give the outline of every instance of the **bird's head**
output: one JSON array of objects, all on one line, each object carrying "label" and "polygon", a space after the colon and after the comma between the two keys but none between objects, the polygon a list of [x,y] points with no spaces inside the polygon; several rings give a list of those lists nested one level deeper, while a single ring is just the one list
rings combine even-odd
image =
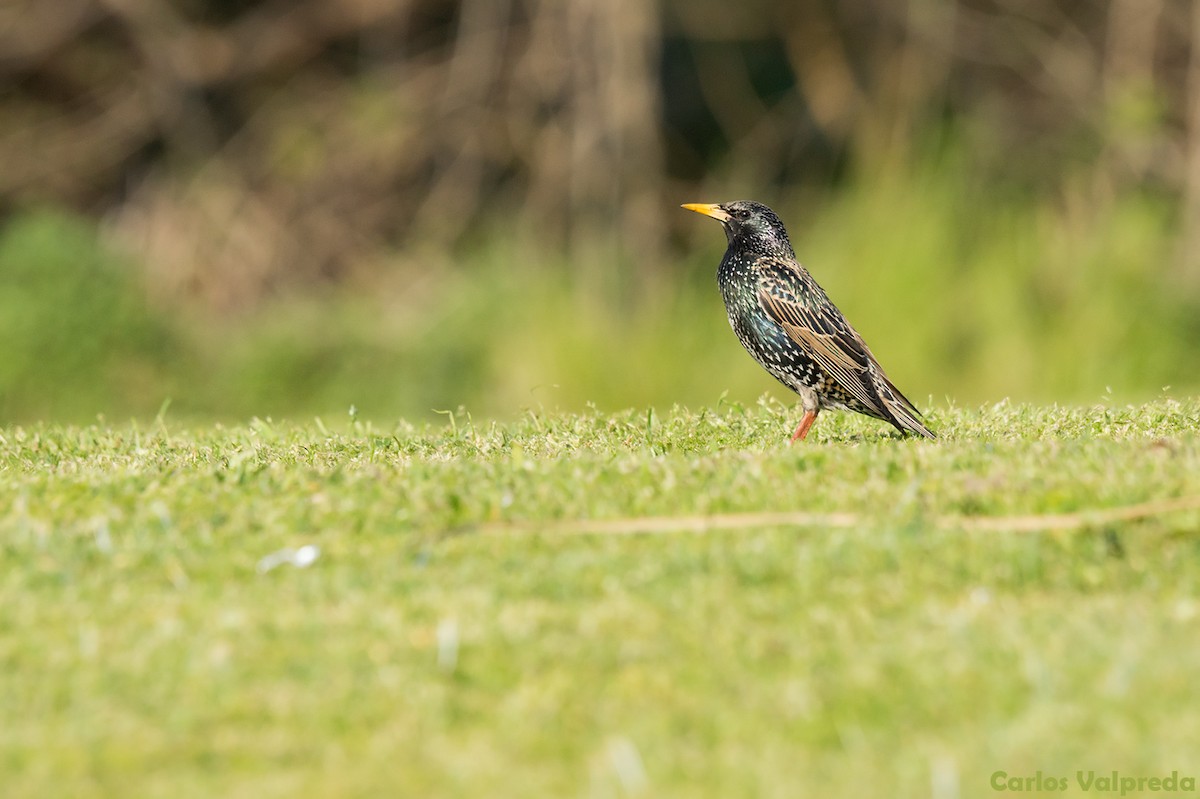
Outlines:
[{"label": "bird's head", "polygon": [[785,227],[777,215],[768,206],[752,201],[734,201],[720,204],[683,204],[683,208],[715,218],[722,223],[730,246],[742,246],[762,252],[794,255]]}]

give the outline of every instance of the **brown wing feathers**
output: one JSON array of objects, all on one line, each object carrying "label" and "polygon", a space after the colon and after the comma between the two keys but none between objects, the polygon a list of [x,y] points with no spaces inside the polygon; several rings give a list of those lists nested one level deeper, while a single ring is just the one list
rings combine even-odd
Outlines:
[{"label": "brown wing feathers", "polygon": [[[933,438],[933,434],[917,418],[919,411],[890,381],[864,341],[803,269],[774,258],[763,258],[755,265],[760,269],[759,302],[763,309],[840,387],[863,405],[866,412],[892,422],[900,427]],[[798,285],[812,296],[799,298],[789,287]]]}]

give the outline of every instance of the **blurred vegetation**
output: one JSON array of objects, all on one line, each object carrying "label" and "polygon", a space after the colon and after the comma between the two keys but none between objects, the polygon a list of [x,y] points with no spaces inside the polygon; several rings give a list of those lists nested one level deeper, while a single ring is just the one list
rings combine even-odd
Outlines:
[{"label": "blurred vegetation", "polygon": [[156,414],[169,399],[172,414],[226,417],[345,412],[388,418],[456,408],[504,416],[530,406],[610,408],[751,398],[774,387],[744,356],[727,328],[712,278],[724,241],[715,226],[677,211],[679,202],[753,197],[774,204],[789,223],[799,253],[913,398],[1092,400],[1109,388],[1132,399],[1200,390],[1200,5],[1173,0],[1112,0],[1100,3],[964,0],[745,2],[589,0],[567,4],[484,0],[311,0],[299,2],[25,1],[0,8],[0,337],[0,421]]}]

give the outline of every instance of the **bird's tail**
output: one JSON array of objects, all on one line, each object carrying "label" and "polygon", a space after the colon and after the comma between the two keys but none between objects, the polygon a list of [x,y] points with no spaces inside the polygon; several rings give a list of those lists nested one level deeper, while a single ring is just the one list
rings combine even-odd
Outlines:
[{"label": "bird's tail", "polygon": [[879,374],[876,385],[880,398],[892,424],[902,432],[909,432],[921,435],[929,439],[937,439],[936,434],[927,427],[920,419],[921,415],[913,403],[898,390],[885,375]]}]

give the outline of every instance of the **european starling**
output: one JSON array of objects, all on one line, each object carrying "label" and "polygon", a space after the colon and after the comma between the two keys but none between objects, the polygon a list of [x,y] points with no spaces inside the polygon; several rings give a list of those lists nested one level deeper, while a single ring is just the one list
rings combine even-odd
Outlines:
[{"label": "european starling", "polygon": [[919,419],[920,412],[890,381],[864,341],[805,268],[797,260],[782,222],[770,208],[757,202],[741,201],[719,204],[684,204],[683,208],[710,216],[722,222],[729,243],[716,276],[731,326],[745,349],[774,377],[801,396],[804,415],[791,440],[803,440],[822,409],[849,410],[889,422],[902,432],[917,433],[931,439],[936,437]]}]

